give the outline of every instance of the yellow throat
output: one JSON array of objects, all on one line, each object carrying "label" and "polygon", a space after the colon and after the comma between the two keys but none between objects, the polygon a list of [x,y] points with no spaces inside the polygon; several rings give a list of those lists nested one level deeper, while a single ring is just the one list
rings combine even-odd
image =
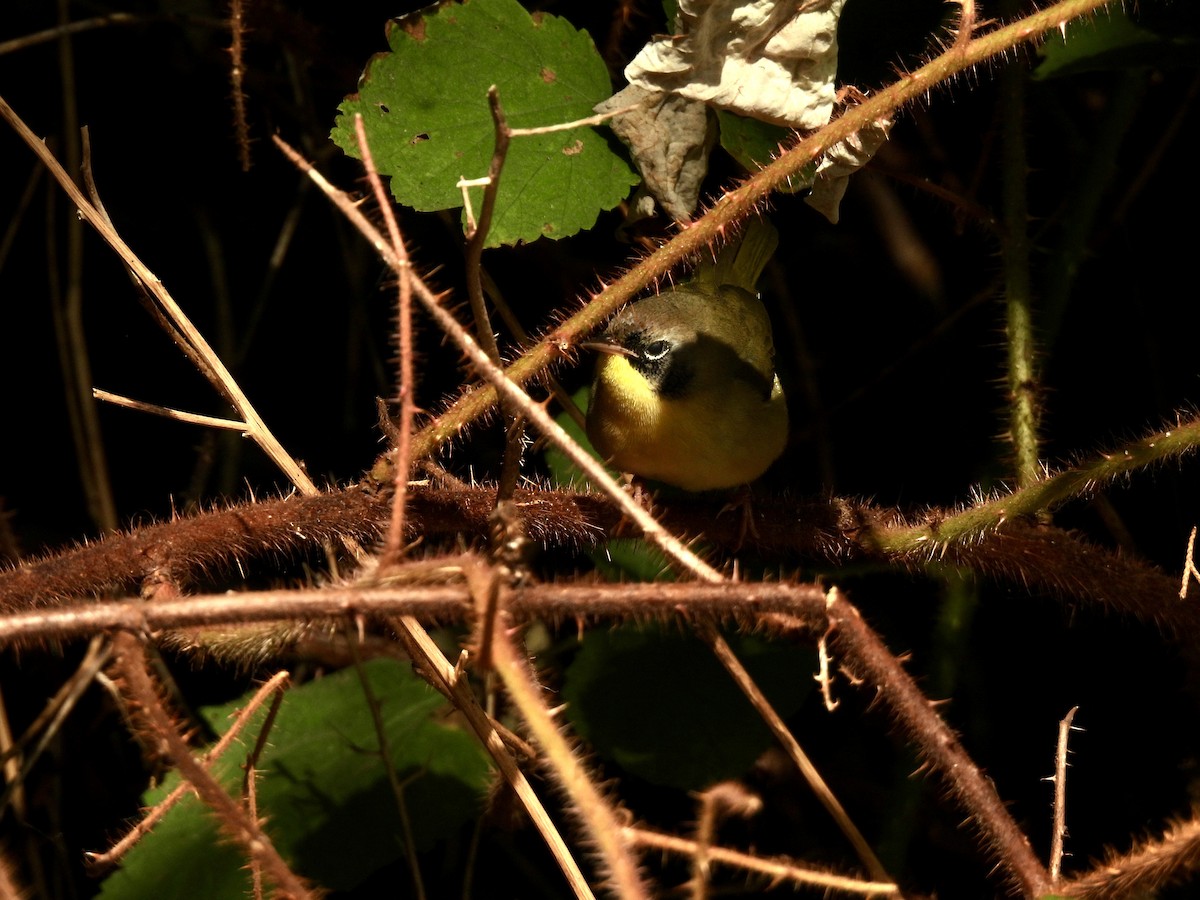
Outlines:
[{"label": "yellow throat", "polygon": [[[787,439],[788,421],[785,397],[774,370],[772,333],[765,309],[752,288],[776,241],[774,230],[761,222],[749,228],[741,244],[726,249],[717,261],[681,287],[630,305],[613,319],[600,342],[590,345],[602,351],[597,364],[587,422],[588,435],[598,452],[619,469],[691,491],[731,488],[758,478],[783,452]],[[737,265],[748,251],[753,258],[749,264]]]}]

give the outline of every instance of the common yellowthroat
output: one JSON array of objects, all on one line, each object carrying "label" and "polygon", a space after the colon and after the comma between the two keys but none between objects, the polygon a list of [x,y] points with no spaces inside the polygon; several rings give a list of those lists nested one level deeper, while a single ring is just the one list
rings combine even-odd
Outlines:
[{"label": "common yellowthroat", "polygon": [[685,284],[630,305],[615,316],[599,340],[585,345],[599,352],[587,419],[587,434],[597,451],[618,469],[691,491],[731,488],[757,479],[784,451],[788,428],[786,400],[774,367],[774,351],[770,321],[756,290],[757,280],[779,241],[772,225],[752,219],[739,240],[728,244],[713,261],[702,264]]}]

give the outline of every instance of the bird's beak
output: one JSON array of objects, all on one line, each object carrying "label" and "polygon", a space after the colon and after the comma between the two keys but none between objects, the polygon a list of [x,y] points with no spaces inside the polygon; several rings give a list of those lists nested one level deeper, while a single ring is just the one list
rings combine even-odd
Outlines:
[{"label": "bird's beak", "polygon": [[588,341],[581,344],[584,348],[608,355],[619,355],[634,358],[637,354],[633,351],[620,345],[601,341]]}]

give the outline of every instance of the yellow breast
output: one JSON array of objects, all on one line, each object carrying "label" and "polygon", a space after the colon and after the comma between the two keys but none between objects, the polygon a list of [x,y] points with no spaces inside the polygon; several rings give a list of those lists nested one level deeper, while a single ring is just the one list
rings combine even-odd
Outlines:
[{"label": "yellow breast", "polygon": [[588,419],[588,435],[598,452],[620,470],[692,491],[730,488],[755,480],[782,454],[787,436],[787,414],[785,398],[777,376],[768,399],[749,382],[733,379],[674,398],[661,398],[624,356],[606,356],[599,360]]}]

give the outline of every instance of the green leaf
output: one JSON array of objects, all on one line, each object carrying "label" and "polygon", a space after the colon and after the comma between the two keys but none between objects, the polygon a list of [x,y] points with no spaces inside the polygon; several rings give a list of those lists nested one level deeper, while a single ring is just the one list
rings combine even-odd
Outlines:
[{"label": "green leaf", "polygon": [[[344,670],[287,692],[259,763],[258,810],[275,845],[300,874],[327,888],[346,891],[404,854],[401,819],[378,752],[378,740],[357,671]],[[445,703],[403,665],[391,660],[375,660],[363,666],[369,683],[382,708],[382,717],[418,850],[452,835],[476,813],[489,770],[484,752],[472,737],[437,720]],[[127,855],[121,869],[104,881],[100,895],[106,898],[154,898],[185,895],[217,899],[246,897],[250,884],[242,849],[218,834],[215,819],[193,795],[182,802]],[[214,770],[220,781],[234,793],[240,790],[241,768],[266,714],[261,710]],[[249,694],[232,703],[202,711],[216,730],[225,731],[233,713],[249,699]],[[161,787],[146,793],[146,806],[156,803],[179,782],[174,773]]]},{"label": "green leaf", "polygon": [[[593,485],[587,477],[556,445],[550,444],[545,451],[545,458],[552,480],[557,487],[573,490],[592,489]],[[599,460],[599,455],[592,446],[583,427],[570,415],[564,412],[556,417],[556,423],[561,427],[592,457]],[[578,408],[586,414],[588,408],[590,393],[589,388],[581,388],[572,395],[572,399]],[[609,469],[614,478],[618,478],[619,474]]]},{"label": "green leaf", "polygon": [[1098,14],[1092,18],[1068,23],[1064,33],[1050,38],[1037,50],[1043,61],[1033,70],[1034,81],[1094,71],[1119,70],[1142,67],[1194,66],[1196,57],[1196,42],[1193,36],[1181,35],[1161,35],[1135,24],[1121,8],[1115,8]]},{"label": "green leaf", "polygon": [[[391,52],[374,56],[360,80],[359,92],[343,101],[331,137],[349,155],[359,156],[353,114],[361,112],[377,169],[390,177],[393,194],[399,202],[425,212],[464,206],[458,181],[486,176],[494,148],[494,127],[487,99],[488,86],[495,84],[510,127],[527,128],[564,123],[591,116],[593,106],[611,95],[610,78],[590,36],[551,14],[530,15],[514,0],[472,0],[461,4],[444,4],[429,14],[408,17],[387,29]],[[597,129],[585,127],[560,132],[513,138],[502,174],[488,246],[568,236],[593,225],[600,211],[612,208],[627,196],[638,176]],[[478,213],[483,188],[470,188],[472,205]]]},{"label": "green leaf", "polygon": [[[592,630],[585,635],[581,650],[566,672],[563,691],[568,716],[579,734],[602,756],[647,781],[684,790],[700,790],[718,781],[741,776],[774,740],[768,729],[705,643],[674,632],[626,627],[607,632]],[[729,640],[735,652],[782,716],[795,712],[810,692],[816,665],[812,653],[743,636]]]},{"label": "green leaf", "polygon": [[[754,172],[771,162],[779,152],[781,145],[788,145],[795,134],[795,130],[723,110],[716,110],[720,131],[720,145],[740,164],[749,172]],[[790,179],[784,191],[793,193],[812,187],[817,164],[813,162],[806,166],[801,172]]]}]

